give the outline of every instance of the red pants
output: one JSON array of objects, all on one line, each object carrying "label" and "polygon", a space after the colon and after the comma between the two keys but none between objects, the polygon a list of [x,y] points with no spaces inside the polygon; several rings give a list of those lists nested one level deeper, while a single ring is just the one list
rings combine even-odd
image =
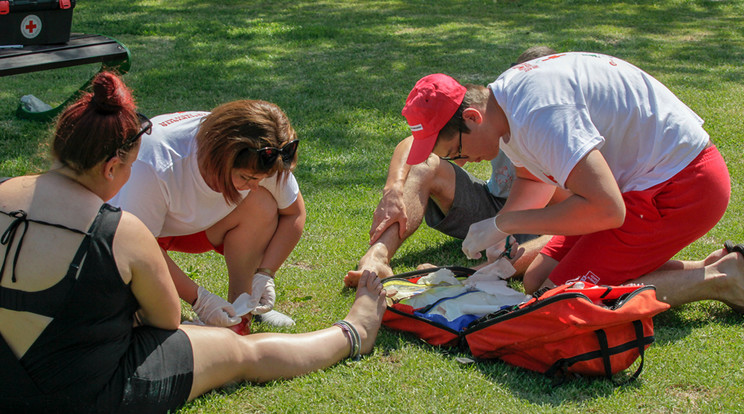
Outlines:
[{"label": "red pants", "polygon": [[202,253],[210,251],[215,251],[224,255],[224,245],[214,246],[209,242],[205,230],[194,234],[179,236],[169,236],[156,238],[160,247],[167,251],[175,251],[189,253]]},{"label": "red pants", "polygon": [[610,285],[618,285],[651,272],[665,263],[682,249],[704,235],[717,224],[726,210],[730,197],[730,179],[725,162],[716,147],[712,146],[702,151],[687,167],[670,179],[646,190],[623,193],[626,210],[625,222],[621,227],[580,236],[554,236],[541,252],[559,262],[548,278],[557,285],[575,279]]}]

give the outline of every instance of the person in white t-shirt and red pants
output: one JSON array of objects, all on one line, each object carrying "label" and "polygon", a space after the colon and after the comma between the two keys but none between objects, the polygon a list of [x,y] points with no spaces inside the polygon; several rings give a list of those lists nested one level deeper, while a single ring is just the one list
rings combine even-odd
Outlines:
[{"label": "person in white t-shirt and red pants", "polygon": [[[143,137],[138,159],[132,165],[131,178],[110,203],[136,215],[158,239],[180,297],[191,304],[200,319],[208,325],[229,326],[242,322],[230,303],[243,293],[250,293],[258,307],[252,312],[268,323],[279,326],[295,324],[291,318],[274,310],[275,295],[274,276],[299,241],[305,224],[306,213],[303,199],[292,171],[296,165],[299,140],[286,115],[276,104],[255,100],[240,100],[221,105],[210,112],[184,112],[162,115],[152,118],[152,133]],[[167,251],[199,253],[214,250],[224,255],[229,278],[228,302],[199,286],[182,271],[168,255]]]},{"label": "person in white t-shirt and red pants", "polygon": [[[526,271],[523,282],[528,293],[576,279],[601,284],[643,283],[656,286],[658,298],[674,306],[698,300],[720,300],[740,312],[744,310],[744,247],[728,245],[701,261],[687,262],[671,260],[676,253],[714,228],[725,212],[730,198],[730,179],[725,162],[702,126],[703,120],[657,80],[631,64],[615,57],[592,53],[572,52],[541,57],[510,68],[486,87],[469,84],[467,88],[445,74],[433,74],[420,79],[410,93],[403,111],[414,137],[407,163],[416,164],[424,161],[433,153],[441,157],[463,156],[473,160],[491,160],[501,149],[516,166],[517,176],[504,207],[497,216],[472,224],[462,245],[466,256],[478,259],[484,250],[502,249],[507,235],[517,233],[554,235]],[[564,191],[568,197],[557,203],[547,205],[556,191]]]}]

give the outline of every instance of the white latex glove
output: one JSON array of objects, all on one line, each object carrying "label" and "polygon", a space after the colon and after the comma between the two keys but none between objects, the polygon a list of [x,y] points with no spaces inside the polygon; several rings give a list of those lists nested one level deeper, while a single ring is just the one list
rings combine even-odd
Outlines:
[{"label": "white latex glove", "polygon": [[224,299],[210,292],[202,286],[199,286],[197,299],[192,308],[195,312],[201,321],[208,325],[225,327],[235,325],[241,322],[241,318],[237,315],[232,305]]},{"label": "white latex glove", "polygon": [[273,309],[276,297],[274,281],[271,277],[263,273],[256,273],[253,278],[252,287],[252,292],[251,296],[254,300],[258,299],[258,306],[251,312],[254,314],[263,314]]},{"label": "white latex glove", "polygon": [[469,259],[478,259],[482,257],[481,251],[498,244],[500,245],[503,252],[503,245],[508,234],[500,230],[496,225],[495,221],[496,217],[492,217],[472,224],[462,244],[462,250]]}]

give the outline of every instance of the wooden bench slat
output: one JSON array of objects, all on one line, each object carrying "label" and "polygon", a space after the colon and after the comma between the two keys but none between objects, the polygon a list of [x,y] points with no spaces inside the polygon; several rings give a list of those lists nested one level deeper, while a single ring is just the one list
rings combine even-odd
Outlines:
[{"label": "wooden bench slat", "polygon": [[124,60],[128,58],[128,52],[121,44],[110,38],[98,35],[88,35],[72,34],[69,43],[56,45],[42,45],[28,46],[21,49],[0,49],[0,76],[6,76],[78,65],[116,60]]}]

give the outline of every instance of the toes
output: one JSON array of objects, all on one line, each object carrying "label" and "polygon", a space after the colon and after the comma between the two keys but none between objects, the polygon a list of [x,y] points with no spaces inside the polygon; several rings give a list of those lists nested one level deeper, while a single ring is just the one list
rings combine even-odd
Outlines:
[{"label": "toes", "polygon": [[724,247],[728,254],[729,253],[736,252],[742,254],[744,257],[744,245],[740,244],[734,245],[732,241],[728,240],[727,239],[724,243]]}]

